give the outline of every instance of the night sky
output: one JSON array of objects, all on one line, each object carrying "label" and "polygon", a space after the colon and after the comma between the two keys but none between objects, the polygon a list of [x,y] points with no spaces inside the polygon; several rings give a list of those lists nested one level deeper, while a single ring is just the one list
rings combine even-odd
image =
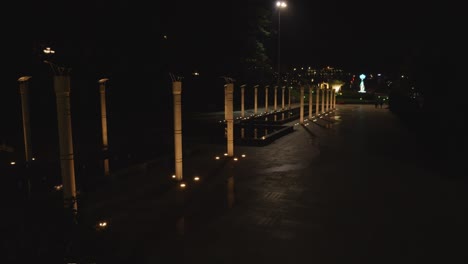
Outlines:
[{"label": "night sky", "polygon": [[[16,54],[26,60],[31,58],[32,40],[54,45],[58,52],[79,54],[80,61],[74,63],[74,67],[87,61],[98,65],[115,56],[126,57],[120,63],[144,62],[148,60],[158,60],[163,55],[161,48],[164,34],[168,37],[167,41],[171,47],[171,60],[175,70],[186,67],[201,67],[211,64],[211,69],[221,69],[241,52],[238,48],[243,40],[247,13],[253,9],[260,7],[271,11],[271,31],[278,30],[278,12],[273,1],[254,0],[202,1],[131,1],[127,0],[105,1],[43,1],[17,2],[11,10],[19,19],[5,21],[14,37],[6,41],[9,49],[14,49]],[[439,3],[425,2],[424,5],[401,0],[381,2],[357,1],[320,1],[290,0],[286,10],[281,11],[281,61],[285,66],[302,64],[318,67],[330,65],[353,72],[366,71],[395,71],[399,66],[412,60],[421,53],[432,52],[441,46],[450,47],[445,41],[443,31],[457,27],[457,16],[448,11]],[[276,34],[271,38],[270,55],[276,61]],[[73,61],[67,58],[68,64]]]}]

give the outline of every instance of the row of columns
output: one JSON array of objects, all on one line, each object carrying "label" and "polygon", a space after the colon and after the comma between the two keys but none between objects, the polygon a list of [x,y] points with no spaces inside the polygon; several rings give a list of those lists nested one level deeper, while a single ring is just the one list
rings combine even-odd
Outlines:
[{"label": "row of columns", "polygon": [[[336,96],[334,89],[329,88],[328,84],[322,82],[316,89],[316,113],[324,113],[330,110],[335,108]],[[246,85],[240,86],[241,90],[241,117],[245,117],[245,91]],[[258,89],[259,85],[253,86],[254,90],[254,115],[258,115]],[[309,85],[309,118],[312,118],[313,98],[313,87]],[[265,87],[265,112],[268,112],[269,106],[268,97],[269,99],[269,87],[267,84]],[[286,87],[284,85],[282,88],[282,95],[281,110],[285,110],[285,91]],[[278,86],[274,86],[274,106],[273,110],[277,112],[277,92]],[[291,107],[291,89],[288,89],[288,109],[292,108]],[[322,90],[321,112],[319,112],[320,104],[320,90]],[[301,87],[301,100],[303,101],[304,94],[303,87]]]},{"label": "row of columns", "polygon": [[[245,117],[245,91],[246,85],[242,85],[240,86],[241,90],[241,117]],[[257,115],[258,113],[258,89],[259,85],[255,85],[254,87],[253,85],[254,91],[254,114]],[[269,107],[269,103],[268,99],[269,95],[269,85],[265,85],[265,112],[268,112]],[[276,111],[278,110],[277,97],[278,86],[274,86],[274,101],[273,110]],[[282,97],[281,110],[285,110],[285,86],[283,86],[282,89]],[[289,99],[289,103],[288,108],[290,109],[291,100]],[[290,98],[290,90],[289,92],[289,96]]]},{"label": "row of columns", "polygon": [[[64,204],[66,208],[72,208],[75,212],[77,211],[75,174],[70,105],[70,77],[67,71],[63,69],[54,74],[54,88],[56,96],[58,128],[59,132],[60,161],[64,200]],[[182,136],[182,113],[181,104],[182,85],[181,81],[173,81],[172,85],[174,108],[174,130],[175,176],[177,181],[182,181],[183,177]],[[23,128],[25,147],[25,158],[27,163],[32,160],[31,133],[30,130],[29,111],[28,82],[31,76],[24,76],[18,79],[19,83],[22,105]],[[224,86],[225,92],[225,118],[227,122],[227,154],[230,158],[234,156],[234,125],[233,102],[234,83],[229,83]],[[327,84],[321,84],[316,90],[316,115],[322,114],[330,110],[335,108],[336,100],[334,89],[329,89]],[[98,81],[100,94],[102,137],[102,147],[103,151],[108,151],[107,123],[106,104],[106,84],[109,79],[105,78]],[[300,123],[303,124],[304,120],[304,86],[300,86]],[[244,97],[245,85],[241,85],[241,115],[244,116]],[[309,117],[312,117],[312,92],[313,88],[309,86]],[[257,102],[258,84],[254,88],[254,110],[257,114]],[[104,159],[104,172],[107,177],[109,174],[109,163],[108,159]],[[268,112],[268,85],[265,88],[265,108]],[[274,108],[276,111],[277,103],[277,86],[275,86]],[[320,90],[322,90],[322,103],[321,112],[319,112]],[[282,109],[284,109],[284,99],[285,87],[282,87]],[[289,98],[288,107],[290,110],[291,104],[291,89],[289,89]]]},{"label": "row of columns", "polygon": [[[322,82],[316,89],[316,102],[315,104],[316,108],[315,113],[315,117],[325,113],[330,111],[336,108],[336,90],[329,88],[328,84]],[[305,121],[304,114],[304,86],[300,86],[300,124],[304,124],[304,119]],[[309,119],[312,119],[314,115],[312,114],[313,102],[313,90],[312,86],[309,86],[308,108]],[[322,92],[322,98],[319,97]]]},{"label": "row of columns", "polygon": [[[59,149],[60,167],[62,182],[62,186],[64,202],[64,207],[70,209],[75,213],[78,209],[76,193],[76,185],[74,159],[71,113],[70,98],[71,87],[70,82],[70,77],[68,69],[56,67],[54,69],[55,74],[53,78],[54,89],[56,97],[56,103],[59,141]],[[26,167],[30,164],[33,159],[32,150],[29,111],[29,81],[32,76],[23,76],[18,79],[19,85],[19,90],[21,98],[23,130]],[[98,81],[99,85],[101,109],[102,139],[102,147],[103,151],[108,151],[107,123],[106,104],[105,85],[108,79],[102,79]],[[104,175],[109,176],[109,161],[106,157],[104,160]]]}]

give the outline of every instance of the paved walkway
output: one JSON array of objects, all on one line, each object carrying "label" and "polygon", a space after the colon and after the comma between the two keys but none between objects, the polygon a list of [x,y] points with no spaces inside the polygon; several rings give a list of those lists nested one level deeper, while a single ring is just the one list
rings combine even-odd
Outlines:
[{"label": "paved walkway", "polygon": [[[446,176],[444,171],[436,170],[431,155],[421,147],[429,142],[420,142],[386,109],[375,109],[373,105],[339,105],[334,114],[304,126],[296,125],[295,131],[264,147],[234,147],[237,161],[224,157],[225,145],[201,144],[197,153],[184,160],[184,173],[188,186],[183,192],[176,186],[162,196],[153,196],[152,170],[141,176],[141,180],[122,187],[120,198],[87,207],[90,211],[101,210],[103,219],[107,219],[110,227],[94,240],[96,252],[99,256],[97,263],[343,263],[468,263],[466,216],[468,206],[467,183],[464,178]],[[200,183],[192,180],[197,175],[201,177]]]}]

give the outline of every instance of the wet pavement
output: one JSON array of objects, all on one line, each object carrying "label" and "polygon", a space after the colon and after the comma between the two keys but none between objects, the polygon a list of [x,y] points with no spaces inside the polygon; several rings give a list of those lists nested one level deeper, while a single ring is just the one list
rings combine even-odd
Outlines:
[{"label": "wet pavement", "polygon": [[[453,170],[440,170],[444,167],[424,147],[427,143],[410,131],[387,109],[377,109],[372,105],[338,105],[335,111],[314,122],[306,122],[304,126],[291,122],[295,130],[266,146],[235,146],[234,151],[237,161],[223,155],[227,146],[216,144],[198,144],[196,153],[184,159],[184,179],[187,185],[184,190],[174,183],[156,181],[153,173],[170,174],[170,171],[156,171],[146,168],[144,174],[135,174],[135,179],[114,190],[115,199],[104,199],[83,209],[85,213],[99,212],[110,225],[95,242],[96,263],[417,263],[435,262],[442,263],[468,263],[467,241],[468,199],[466,178],[446,176]],[[153,195],[158,184],[174,184],[170,190],[160,195]],[[194,176],[199,176],[201,181],[194,181]]]}]

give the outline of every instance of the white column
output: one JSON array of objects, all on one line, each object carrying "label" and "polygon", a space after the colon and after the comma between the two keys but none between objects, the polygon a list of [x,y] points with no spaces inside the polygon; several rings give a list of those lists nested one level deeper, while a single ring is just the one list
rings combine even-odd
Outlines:
[{"label": "white column", "polygon": [[245,109],[244,107],[245,103],[245,99],[244,95],[245,93],[245,89],[246,85],[241,85],[241,117],[244,117],[245,115]]},{"label": "white column", "polygon": [[32,76],[23,76],[18,79],[21,99],[22,113],[23,132],[24,142],[24,146],[26,166],[28,166],[32,160],[32,154],[31,135],[30,124],[29,101],[29,80]]},{"label": "white column", "polygon": [[233,157],[234,155],[234,134],[233,127],[234,129],[233,116],[233,97],[234,85],[231,83],[225,85],[225,97],[226,107],[225,118],[227,122],[227,153],[229,157]]},{"label": "white column", "polygon": [[336,96],[336,90],[334,93],[333,100],[334,104],[333,102],[334,108],[335,110],[336,108],[336,98],[337,94]]},{"label": "white column", "polygon": [[321,113],[325,113],[325,100],[326,86],[323,84],[321,84],[322,94],[322,100]]},{"label": "white column", "polygon": [[174,81],[172,84],[173,97],[174,103],[174,137],[175,159],[175,175],[177,181],[183,181],[183,168],[182,135],[182,116],[181,103],[182,83],[179,81]]},{"label": "white column", "polygon": [[268,91],[269,87],[267,84],[265,87],[265,113],[269,112],[268,111]]},{"label": "white column", "polygon": [[319,111],[320,101],[320,87],[321,86],[317,85],[316,90],[316,107],[315,116],[317,116],[321,113]]},{"label": "white column", "polygon": [[313,99],[312,101],[313,97],[312,92],[313,91],[312,86],[309,86],[309,98],[308,102],[309,110],[308,108],[309,113],[309,117],[308,117],[310,121],[312,119],[312,115]]},{"label": "white column", "polygon": [[54,76],[54,85],[56,97],[59,142],[61,169],[62,183],[65,209],[72,209],[75,213],[77,212],[76,189],[74,159],[73,146],[72,127],[71,118],[70,95],[70,77],[68,73],[60,72],[61,73]]},{"label": "white column", "polygon": [[289,88],[288,91],[288,109],[291,109],[291,92],[292,88]]},{"label": "white column", "polygon": [[277,90],[278,86],[275,86],[274,89],[274,111],[277,111]]},{"label": "white column", "polygon": [[299,122],[301,125],[304,124],[304,88],[301,84],[300,89],[300,118]]},{"label": "white column", "polygon": [[282,89],[282,110],[286,109],[285,108],[285,86],[283,86]]},{"label": "white column", "polygon": [[326,112],[330,111],[329,110],[329,94],[330,90],[327,84],[326,89],[327,89],[326,92]]},{"label": "white column", "polygon": [[[108,150],[107,120],[106,107],[106,83],[108,80],[107,78],[103,78],[98,81],[100,89],[100,97],[101,115],[102,137],[102,150],[105,152],[109,151]],[[106,156],[103,162],[104,168],[104,173],[105,177],[110,175],[109,168],[109,160]],[[106,155],[107,157],[107,153],[105,153]]]},{"label": "white column", "polygon": [[254,88],[254,114],[257,115],[258,107],[258,85],[255,85]]}]

